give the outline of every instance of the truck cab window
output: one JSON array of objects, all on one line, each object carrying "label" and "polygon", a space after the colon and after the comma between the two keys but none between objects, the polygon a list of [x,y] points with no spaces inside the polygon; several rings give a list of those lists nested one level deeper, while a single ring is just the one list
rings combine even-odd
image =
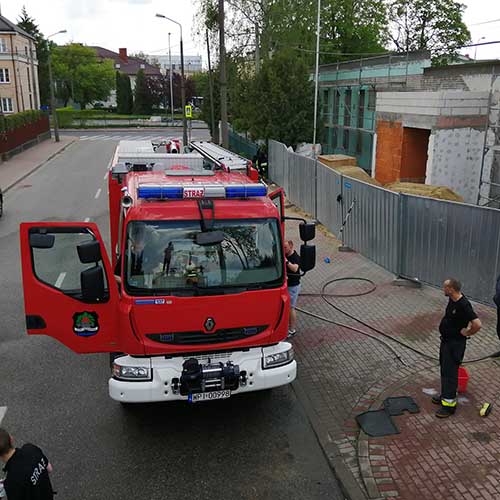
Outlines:
[{"label": "truck cab window", "polygon": [[[73,233],[70,228],[59,228],[51,232],[46,232],[47,236],[54,238],[51,248],[40,248],[32,246],[32,262],[35,276],[40,281],[68,295],[78,298],[81,294],[81,272],[90,268],[95,267],[96,263],[82,263],[78,253],[78,246],[89,241],[95,241],[94,236],[89,232],[81,232],[81,229],[76,229]],[[96,264],[102,268],[102,260]],[[105,280],[105,286],[107,290],[107,283]]]},{"label": "truck cab window", "polygon": [[190,221],[130,222],[127,229],[127,240],[125,256],[125,273],[127,290],[132,294],[165,293],[180,291],[230,287],[280,286],[283,281],[282,261],[279,222],[275,219],[258,219],[254,220],[220,220],[215,222],[213,229],[224,233],[224,241],[211,245],[197,245],[196,236],[201,230],[199,221]]}]

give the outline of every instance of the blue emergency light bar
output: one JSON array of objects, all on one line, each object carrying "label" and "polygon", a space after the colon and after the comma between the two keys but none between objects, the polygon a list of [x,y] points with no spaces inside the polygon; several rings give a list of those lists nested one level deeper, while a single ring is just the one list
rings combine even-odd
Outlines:
[{"label": "blue emergency light bar", "polygon": [[218,185],[173,186],[157,185],[140,185],[138,188],[138,198],[143,199],[157,200],[162,199],[221,198],[232,199],[239,198],[262,197],[267,195],[267,187],[263,184],[244,184],[242,185],[230,185],[226,186]]}]

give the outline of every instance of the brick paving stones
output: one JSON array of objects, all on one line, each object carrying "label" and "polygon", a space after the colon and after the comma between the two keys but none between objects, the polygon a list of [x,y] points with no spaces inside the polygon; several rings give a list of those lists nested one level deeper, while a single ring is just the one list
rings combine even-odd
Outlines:
[{"label": "brick paving stones", "polygon": [[[325,231],[318,231],[316,240],[318,260],[316,268],[304,278],[299,307],[310,312],[367,332],[389,344],[398,354],[401,360],[383,343],[352,330],[325,322],[298,312],[298,334],[293,340],[299,365],[299,381],[330,441],[334,442],[345,465],[363,489],[367,498],[436,499],[448,498],[467,499],[500,498],[500,408],[485,419],[479,416],[479,409],[484,401],[496,402],[496,395],[500,394],[500,363],[492,360],[467,365],[471,377],[467,393],[462,395],[456,415],[444,421],[434,417],[436,407],[430,403],[430,391],[439,389],[439,372],[437,360],[427,359],[404,347],[384,338],[329,306],[319,295],[324,282],[337,277],[359,277],[371,279],[378,286],[374,292],[360,297],[329,298],[336,306],[404,343],[433,357],[438,356],[439,336],[437,328],[447,302],[441,291],[429,286],[418,288],[393,286],[394,275],[356,253],[338,252],[339,242]],[[401,434],[382,438],[370,438],[360,431],[354,419],[355,415],[370,409],[379,409],[387,396],[411,395],[422,409],[419,414],[394,417]],[[496,312],[487,305],[474,304],[483,324],[482,332],[468,342],[466,360],[485,356],[500,350],[500,344],[495,331]],[[358,281],[346,281],[327,287],[326,293],[347,294],[366,290],[368,285]],[[299,243],[296,229],[291,223],[286,235]],[[330,257],[330,264],[323,260]]]}]

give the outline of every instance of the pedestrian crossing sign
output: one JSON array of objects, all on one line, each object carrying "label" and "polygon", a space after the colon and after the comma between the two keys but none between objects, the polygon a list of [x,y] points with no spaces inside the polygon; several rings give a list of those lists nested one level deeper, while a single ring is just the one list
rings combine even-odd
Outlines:
[{"label": "pedestrian crossing sign", "polygon": [[192,118],[192,106],[190,105],[186,105],[185,108],[185,117],[188,118]]}]

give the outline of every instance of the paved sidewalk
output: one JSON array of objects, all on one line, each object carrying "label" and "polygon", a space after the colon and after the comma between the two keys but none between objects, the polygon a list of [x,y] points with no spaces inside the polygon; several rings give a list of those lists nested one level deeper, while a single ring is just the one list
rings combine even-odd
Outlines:
[{"label": "paved sidewalk", "polygon": [[[438,361],[425,358],[354,321],[331,307],[319,295],[322,285],[330,279],[340,277],[361,277],[373,280],[378,287],[371,293],[360,297],[329,298],[335,305],[404,343],[433,357],[438,357],[439,336],[437,328],[447,302],[441,291],[429,286],[418,288],[398,287],[393,284],[393,275],[356,253],[339,253],[339,242],[325,231],[317,231],[317,267],[304,278],[302,292],[298,306],[308,311],[366,332],[384,343],[344,327],[333,325],[298,312],[298,333],[293,342],[299,364],[299,375],[295,389],[305,404],[318,437],[349,498],[393,498],[426,500],[448,498],[473,499],[500,498],[500,410],[494,410],[488,418],[479,417],[479,409],[483,402],[497,402],[496,395],[500,394],[500,365],[493,360],[467,365],[470,375],[468,391],[461,396],[457,413],[445,422],[433,416],[436,408],[430,401],[431,393],[439,390]],[[385,397],[411,395],[420,407],[420,413],[393,418],[401,434],[375,439],[361,433],[353,417],[370,409],[380,409]],[[474,305],[483,323],[482,332],[468,342],[466,360],[491,354],[500,350],[500,344],[495,331],[496,312],[492,308],[479,304]],[[369,284],[354,280],[337,283],[327,288],[326,293],[345,294],[367,291]],[[298,242],[298,232],[290,226],[286,235]],[[323,261],[328,256],[332,263]]]},{"label": "paved sidewalk", "polygon": [[8,160],[0,163],[0,186],[4,192],[8,191],[12,187],[41,166],[68,147],[78,139],[75,137],[65,136],[61,136],[58,144],[52,139],[48,139],[14,156]]}]

